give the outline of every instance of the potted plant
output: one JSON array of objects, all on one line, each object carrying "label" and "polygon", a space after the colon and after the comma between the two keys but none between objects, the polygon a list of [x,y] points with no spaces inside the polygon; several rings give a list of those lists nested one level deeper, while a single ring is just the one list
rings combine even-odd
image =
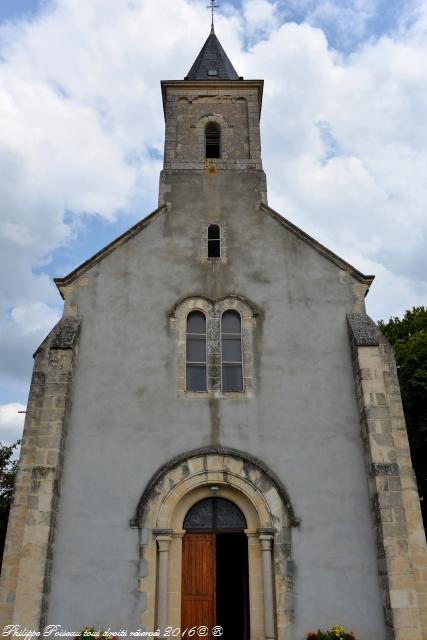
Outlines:
[{"label": "potted plant", "polygon": [[307,640],[357,640],[353,632],[346,631],[341,625],[336,625],[330,629],[326,631],[309,632],[306,637]]}]

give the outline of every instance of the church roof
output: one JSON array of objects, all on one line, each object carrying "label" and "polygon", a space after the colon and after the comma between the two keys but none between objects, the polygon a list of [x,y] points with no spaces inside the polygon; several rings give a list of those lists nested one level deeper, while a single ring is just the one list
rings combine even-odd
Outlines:
[{"label": "church roof", "polygon": [[239,80],[239,77],[218,39],[212,26],[211,32],[185,79],[188,80]]}]

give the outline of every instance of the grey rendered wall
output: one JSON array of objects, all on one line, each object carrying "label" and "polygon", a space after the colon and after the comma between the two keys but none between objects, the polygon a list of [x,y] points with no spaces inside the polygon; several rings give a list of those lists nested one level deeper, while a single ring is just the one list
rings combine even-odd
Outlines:
[{"label": "grey rendered wall", "polygon": [[[75,303],[82,318],[81,338],[67,446],[54,561],[49,621],[74,629],[87,625],[138,628],[142,603],[137,589],[138,567],[138,532],[128,526],[149,477],[168,459],[187,450],[211,444],[214,438],[222,445],[257,455],[278,475],[286,487],[301,525],[292,531],[296,572],[296,617],[294,638],[302,638],[309,629],[340,623],[356,629],[361,639],[383,640],[385,633],[379,594],[374,544],[345,314],[353,311],[352,283],[340,274],[339,269],[258,208],[260,197],[254,186],[258,176],[263,191],[263,173],[194,171],[184,175],[183,171],[164,175],[171,209],[152,221],[147,228],[91,269],[87,286],[75,288]],[[228,293],[244,295],[262,310],[255,329],[254,397],[212,399],[177,397],[177,339],[168,321],[168,313],[179,298],[198,293],[215,298]],[[227,222],[227,264],[206,265],[199,262],[201,219]]]}]

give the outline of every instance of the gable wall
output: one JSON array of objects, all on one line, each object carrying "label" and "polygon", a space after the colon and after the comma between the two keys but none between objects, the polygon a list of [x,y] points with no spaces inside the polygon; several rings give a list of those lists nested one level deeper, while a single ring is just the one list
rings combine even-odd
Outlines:
[{"label": "gable wall", "polygon": [[[71,627],[92,625],[137,628],[145,597],[138,592],[138,532],[128,526],[148,479],[167,460],[190,449],[217,444],[256,455],[278,475],[286,487],[302,525],[293,534],[295,566],[295,638],[303,637],[309,629],[340,623],[356,629],[361,638],[383,639],[384,633],[368,495],[345,314],[363,310],[359,289],[352,279],[258,208],[266,182],[262,172],[164,172],[163,183],[168,212],[158,216],[146,229],[91,269],[75,288],[66,310],[82,316],[80,352],[76,369],[71,419],[67,441],[61,504],[55,550],[49,622]],[[253,397],[190,398],[177,394],[178,356],[176,333],[168,313],[180,298],[201,294],[214,299],[230,293],[244,296],[261,310],[254,329]],[[200,261],[202,221],[226,223],[227,262],[213,264]],[[83,607],[92,617],[83,619]]]}]

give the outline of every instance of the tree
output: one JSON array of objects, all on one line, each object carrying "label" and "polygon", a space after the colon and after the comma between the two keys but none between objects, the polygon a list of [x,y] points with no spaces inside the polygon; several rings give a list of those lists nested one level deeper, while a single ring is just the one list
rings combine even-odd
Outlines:
[{"label": "tree", "polygon": [[392,345],[395,351],[397,367],[413,463],[418,485],[425,528],[427,531],[427,307],[420,306],[407,311],[402,319],[396,317],[392,318],[386,323],[380,320],[379,328]]},{"label": "tree", "polygon": [[13,456],[14,452],[21,442],[18,440],[15,444],[8,446],[0,443],[0,570],[3,554],[9,513],[13,495],[14,483],[16,473],[17,461]]}]

